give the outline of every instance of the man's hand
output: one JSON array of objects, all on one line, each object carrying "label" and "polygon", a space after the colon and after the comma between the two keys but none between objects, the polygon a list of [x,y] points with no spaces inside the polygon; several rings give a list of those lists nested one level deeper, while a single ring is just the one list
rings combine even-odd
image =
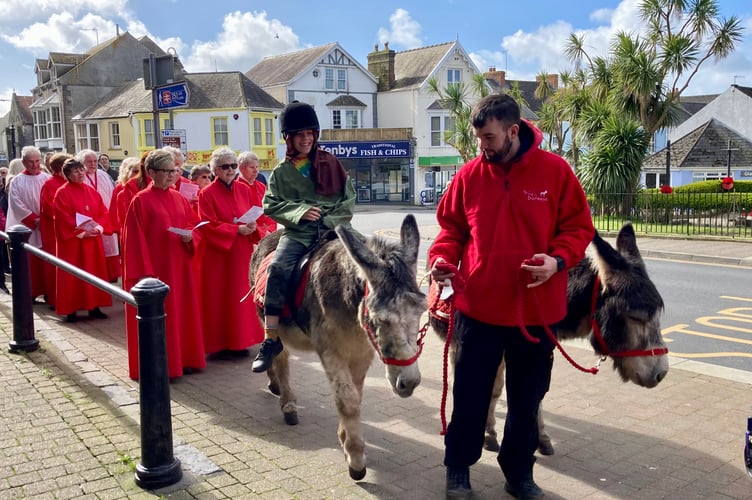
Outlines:
[{"label": "man's hand", "polygon": [[522,270],[530,272],[531,279],[531,283],[527,284],[527,288],[533,288],[539,286],[544,283],[557,272],[558,265],[556,259],[546,254],[536,254],[530,259],[526,259],[521,265]]},{"label": "man's hand", "polygon": [[446,262],[443,258],[439,257],[434,262],[430,271],[431,277],[434,280],[438,283],[443,284],[445,280],[449,280],[455,276],[455,273],[451,272],[447,272],[442,270],[437,267],[437,264],[446,263]]}]

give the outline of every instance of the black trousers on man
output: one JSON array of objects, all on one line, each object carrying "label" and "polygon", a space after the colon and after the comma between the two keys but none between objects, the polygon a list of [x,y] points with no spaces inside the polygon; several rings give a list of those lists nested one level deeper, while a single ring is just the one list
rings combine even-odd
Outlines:
[{"label": "black trousers on man", "polygon": [[498,461],[508,481],[516,485],[524,479],[532,479],[532,472],[538,440],[537,417],[540,403],[549,388],[553,363],[553,345],[542,327],[527,327],[528,332],[534,337],[541,339],[539,343],[530,342],[517,327],[505,327],[482,323],[456,311],[454,334],[458,344],[453,391],[453,411],[445,439],[445,465],[456,467],[470,466],[480,459],[484,442],[485,425],[495,377],[503,356],[506,360],[506,383],[507,415]]}]

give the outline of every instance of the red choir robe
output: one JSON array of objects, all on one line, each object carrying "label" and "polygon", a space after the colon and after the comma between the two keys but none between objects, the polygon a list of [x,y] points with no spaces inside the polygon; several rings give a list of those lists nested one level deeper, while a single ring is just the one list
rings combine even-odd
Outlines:
[{"label": "red choir robe", "polygon": [[244,237],[238,233],[238,224],[233,221],[254,206],[261,206],[261,199],[256,196],[247,185],[235,181],[229,187],[220,180],[216,179],[199,193],[198,207],[201,220],[210,222],[196,230],[202,235],[198,242],[195,265],[201,308],[209,313],[201,315],[206,353],[214,353],[224,350],[240,351],[264,340],[263,328],[252,299],[241,300],[249,291],[248,268],[255,245],[265,233],[263,227],[259,225],[257,231]]},{"label": "red choir robe", "polygon": [[[179,235],[168,231],[169,227],[191,229],[199,221],[186,200],[173,189],[162,190],[151,184],[133,197],[124,219],[123,234],[124,289],[129,291],[144,277],[155,277],[171,287],[165,301],[165,321],[168,373],[170,378],[182,376],[184,368],[203,369],[206,365],[198,299],[195,287],[193,270],[191,261],[194,251],[194,242],[184,243]],[[138,340],[136,309],[126,305],[126,328],[130,377],[136,381],[139,375]]]},{"label": "red choir robe", "polygon": [[[102,236],[108,270],[108,279],[112,282],[116,281],[121,275],[121,260],[117,235],[111,234]],[[113,191],[115,186],[110,176],[101,169],[97,169],[94,173],[86,173],[84,182],[94,188],[101,196],[106,207],[110,207]]]},{"label": "red choir robe", "polygon": [[[114,233],[120,235],[122,227],[122,222],[119,220],[117,207],[118,197],[119,193],[124,189],[124,185],[118,182],[113,190],[112,195],[108,209],[109,214],[111,223]],[[122,242],[120,242],[120,246],[122,247]]]},{"label": "red choir robe", "polygon": [[[40,228],[42,249],[48,253],[57,256],[56,249],[56,238],[55,234],[53,201],[56,193],[59,188],[66,183],[66,178],[61,174],[51,176],[42,186],[40,202]],[[56,279],[57,267],[44,261],[43,265],[44,271],[45,288],[47,296],[47,303],[52,306],[56,305]]]},{"label": "red choir robe", "polygon": [[[101,227],[103,234],[112,234],[108,212],[99,193],[86,184],[67,182],[58,189],[53,201],[53,207],[55,220],[54,224],[58,257],[63,260],[106,281],[108,277],[107,267],[101,235],[94,237],[81,237],[84,231],[77,228],[76,213],[89,217]],[[99,307],[112,306],[112,298],[110,294],[90,285],[62,269],[57,268],[56,283],[56,314],[67,315],[80,310],[89,310]]]},{"label": "red choir robe", "polygon": [[[250,187],[255,197],[259,200],[263,200],[266,189],[266,185],[265,185],[256,179],[250,184],[241,174],[237,178],[238,181]],[[262,226],[265,233],[273,232],[277,230],[277,223],[266,215],[262,215],[257,222],[258,224]]]}]

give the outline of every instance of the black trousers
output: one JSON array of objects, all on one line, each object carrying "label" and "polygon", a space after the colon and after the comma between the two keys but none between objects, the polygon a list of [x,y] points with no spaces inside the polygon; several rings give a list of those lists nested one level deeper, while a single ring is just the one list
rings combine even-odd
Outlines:
[{"label": "black trousers", "polygon": [[445,466],[469,466],[478,461],[482,452],[486,420],[495,377],[503,356],[506,360],[506,386],[507,414],[498,461],[507,479],[512,483],[531,477],[538,440],[537,418],[539,405],[549,388],[553,363],[553,345],[542,327],[527,327],[529,334],[539,339],[540,343],[533,343],[525,338],[519,328],[498,326],[483,323],[456,312],[454,334],[458,344],[453,390],[453,411],[445,439]]}]

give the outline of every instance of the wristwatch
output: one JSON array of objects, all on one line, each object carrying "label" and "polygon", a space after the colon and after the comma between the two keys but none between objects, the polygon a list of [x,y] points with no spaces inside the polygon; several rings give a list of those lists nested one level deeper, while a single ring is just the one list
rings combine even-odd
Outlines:
[{"label": "wristwatch", "polygon": [[565,261],[562,257],[558,256],[554,256],[555,259],[557,263],[557,272],[563,271],[565,269],[566,265]]}]

